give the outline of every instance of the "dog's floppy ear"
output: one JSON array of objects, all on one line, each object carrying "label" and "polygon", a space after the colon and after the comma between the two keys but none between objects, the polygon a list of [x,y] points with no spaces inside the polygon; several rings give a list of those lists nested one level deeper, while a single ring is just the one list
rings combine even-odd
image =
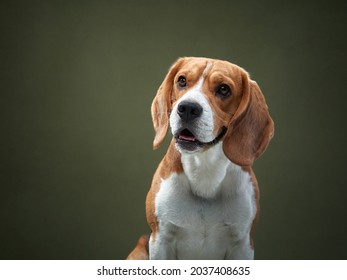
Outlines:
[{"label": "dog's floppy ear", "polygon": [[223,149],[226,156],[233,162],[241,166],[251,166],[256,158],[258,158],[265,150],[274,133],[274,124],[269,114],[267,105],[264,97],[257,83],[251,80],[246,72],[242,73],[243,95],[238,108],[230,121],[226,135],[223,141]]},{"label": "dog's floppy ear", "polygon": [[169,115],[171,111],[172,107],[172,93],[174,82],[174,78],[179,68],[182,64],[185,58],[180,58],[173,64],[165,78],[160,86],[154,99],[152,103],[151,110],[152,119],[155,131],[155,137],[153,143],[153,147],[154,149],[158,148],[163,141],[167,132],[169,124]]}]

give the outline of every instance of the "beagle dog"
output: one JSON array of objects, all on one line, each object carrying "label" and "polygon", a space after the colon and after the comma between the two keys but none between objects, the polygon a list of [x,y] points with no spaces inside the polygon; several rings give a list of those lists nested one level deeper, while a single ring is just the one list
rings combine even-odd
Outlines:
[{"label": "beagle dog", "polygon": [[151,110],[155,133],[153,147],[158,149],[170,127],[173,138],[167,152],[155,173],[146,201],[146,213],[151,232],[150,237],[142,236],[136,246],[127,259],[254,259],[254,247],[252,237],[259,210],[259,193],[257,181],[251,167],[253,163],[265,150],[274,133],[274,124],[271,118],[263,95],[256,82],[251,80],[247,72],[236,65],[226,61],[204,58],[187,57],[179,59],[170,69],[157,92],[152,104]]}]

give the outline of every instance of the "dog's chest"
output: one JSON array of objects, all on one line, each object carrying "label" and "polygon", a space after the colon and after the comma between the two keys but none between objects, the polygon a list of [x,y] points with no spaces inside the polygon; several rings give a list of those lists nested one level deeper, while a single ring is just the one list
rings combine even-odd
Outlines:
[{"label": "dog's chest", "polygon": [[166,236],[164,242],[170,242],[173,251],[175,251],[176,258],[183,259],[199,259],[210,258],[223,259],[237,242],[249,235],[250,226],[255,216],[256,208],[253,188],[249,174],[233,164],[228,164],[221,173],[215,170],[216,174],[200,173],[193,177],[192,173],[174,174],[161,182],[160,189],[156,197],[156,213],[159,223],[159,236]]}]

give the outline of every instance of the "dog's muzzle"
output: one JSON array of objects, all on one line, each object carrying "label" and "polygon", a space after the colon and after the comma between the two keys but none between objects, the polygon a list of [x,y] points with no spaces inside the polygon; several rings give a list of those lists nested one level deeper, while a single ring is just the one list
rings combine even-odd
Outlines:
[{"label": "dog's muzzle", "polygon": [[194,121],[198,119],[203,113],[203,109],[201,105],[195,102],[189,101],[182,101],[177,108],[177,113],[181,120],[182,126],[180,130],[174,135],[176,142],[181,149],[188,151],[193,151],[216,144],[216,143],[222,139],[226,132],[226,128],[224,127],[221,128],[220,131],[215,139],[209,142],[205,142],[199,141],[196,137],[194,133]]}]

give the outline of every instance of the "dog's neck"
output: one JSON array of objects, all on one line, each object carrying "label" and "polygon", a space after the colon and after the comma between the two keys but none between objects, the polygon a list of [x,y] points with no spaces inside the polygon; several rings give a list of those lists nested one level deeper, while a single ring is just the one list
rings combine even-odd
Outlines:
[{"label": "dog's neck", "polygon": [[184,172],[187,177],[192,192],[197,196],[207,199],[214,198],[220,191],[228,171],[233,164],[229,160],[224,154],[221,141],[217,144],[202,152],[189,153],[185,152],[181,152],[181,159]]}]

